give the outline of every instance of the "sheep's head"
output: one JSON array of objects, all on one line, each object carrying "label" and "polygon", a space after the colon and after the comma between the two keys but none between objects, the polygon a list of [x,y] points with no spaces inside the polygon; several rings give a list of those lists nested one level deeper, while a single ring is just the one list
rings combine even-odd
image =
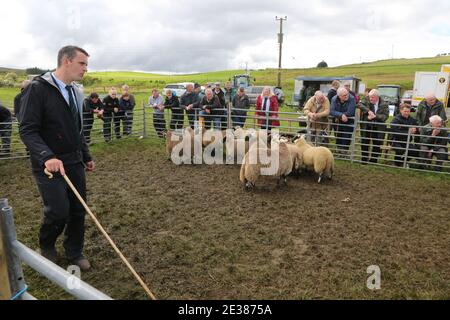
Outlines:
[{"label": "sheep's head", "polygon": [[296,139],[295,138],[294,143],[298,146],[302,146],[307,144],[306,138],[305,134],[297,134]]}]

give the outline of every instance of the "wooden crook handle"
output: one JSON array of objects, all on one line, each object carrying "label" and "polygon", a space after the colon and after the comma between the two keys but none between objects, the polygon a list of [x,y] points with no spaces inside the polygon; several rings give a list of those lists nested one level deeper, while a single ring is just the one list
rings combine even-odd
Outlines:
[{"label": "wooden crook handle", "polygon": [[53,178],[53,174],[49,171],[47,170],[49,169],[45,168],[44,171],[46,175],[47,175],[49,179],[52,179]]}]

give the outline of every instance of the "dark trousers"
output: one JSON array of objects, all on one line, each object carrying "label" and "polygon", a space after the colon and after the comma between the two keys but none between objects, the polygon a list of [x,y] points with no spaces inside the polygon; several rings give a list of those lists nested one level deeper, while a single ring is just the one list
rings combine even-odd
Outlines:
[{"label": "dark trousers", "polygon": [[222,128],[226,129],[227,127],[228,120],[227,115],[227,110],[225,109],[223,110],[219,113],[218,117],[220,117],[221,121],[221,128]]},{"label": "dark trousers", "polygon": [[[394,160],[394,164],[397,166],[403,166],[404,160],[404,156],[403,156],[406,152],[406,143],[394,143],[393,145],[393,149],[395,153]],[[408,158],[405,160],[409,161],[411,157],[417,157],[419,156],[419,152],[416,145],[412,143],[410,143],[408,147],[408,152],[406,156]]]},{"label": "dark trousers", "polygon": [[125,115],[124,116],[124,126],[123,133],[124,135],[128,135],[132,134],[133,116],[133,111],[126,111]]},{"label": "dark trousers", "polygon": [[0,151],[0,155],[4,155],[8,156],[10,154],[11,150],[10,144],[11,144],[12,125],[10,122],[0,123],[0,136],[2,145],[1,146]]},{"label": "dark trousers", "polygon": [[172,111],[171,119],[170,124],[170,129],[174,130],[183,128],[184,120],[184,115],[182,111],[180,112],[176,112]]},{"label": "dark trousers", "polygon": [[83,131],[86,142],[86,143],[90,143],[91,139],[91,131],[93,126],[94,118],[92,113],[85,113],[83,117]]},{"label": "dark trousers", "polygon": [[339,123],[340,124],[335,126],[336,140],[337,148],[340,149],[344,150],[348,150],[351,143],[351,141],[353,130],[354,123],[350,122],[345,123],[341,122]]},{"label": "dark trousers", "polygon": [[107,141],[107,142],[111,140],[111,129],[113,113],[111,112],[107,112],[105,111],[103,115],[103,122],[104,120],[103,127],[103,132],[105,141]]},{"label": "dark trousers", "polygon": [[246,120],[247,115],[246,113],[237,115],[239,114],[232,115],[232,119],[233,127],[240,126],[242,128],[244,127]]},{"label": "dark trousers", "polygon": [[[64,240],[63,245],[65,250],[66,256],[69,260],[74,260],[80,257],[83,251],[85,227],[84,225],[85,217],[85,212],[83,207],[63,178],[59,173],[54,174],[53,179],[49,179],[42,170],[33,172],[38,188],[44,204],[43,221],[40,229],[39,238],[39,244],[42,249],[50,250],[54,249],[57,238],[64,230]],[[85,201],[86,199],[86,183],[84,167],[81,163],[78,164],[65,166],[65,170],[66,174]]]},{"label": "dark trousers", "polygon": [[194,128],[196,119],[197,121],[198,119],[198,115],[196,118],[195,110],[186,110],[186,114],[188,118],[189,124],[189,125],[193,130]]},{"label": "dark trousers", "polygon": [[[369,128],[361,129],[361,147],[362,161],[365,162],[369,161],[372,162],[377,162],[380,154],[381,150],[380,146],[382,145],[384,141],[385,133],[377,132],[375,128],[367,127]],[[369,151],[371,143],[371,153]],[[369,152],[370,154],[370,161],[369,158]]]},{"label": "dark trousers", "polygon": [[125,115],[124,111],[120,111],[118,112],[113,114],[114,128],[116,138],[119,139],[121,138],[121,123],[122,121],[123,131],[124,133],[125,131],[125,125],[126,127],[125,120]]},{"label": "dark trousers", "polygon": [[[420,145],[420,158],[421,156],[420,162],[424,163],[425,165],[425,169],[430,169],[438,171],[441,171],[443,162],[448,160],[448,150],[446,147],[442,146],[433,146],[435,147],[422,145],[421,147]],[[435,161],[435,165],[430,168],[429,168],[431,164],[433,156],[435,156],[437,160]]]},{"label": "dark trousers", "polygon": [[153,115],[153,122],[155,130],[158,136],[159,137],[163,137],[164,134],[166,130],[166,124],[164,116],[164,113],[158,113],[154,112]]}]

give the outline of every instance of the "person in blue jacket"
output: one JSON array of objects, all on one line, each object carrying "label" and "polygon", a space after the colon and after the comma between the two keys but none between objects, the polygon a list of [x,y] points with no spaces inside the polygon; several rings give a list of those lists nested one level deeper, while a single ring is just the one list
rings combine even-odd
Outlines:
[{"label": "person in blue jacket", "polygon": [[349,148],[351,141],[352,135],[354,128],[354,122],[356,105],[355,100],[350,94],[346,88],[342,87],[337,90],[337,95],[332,98],[330,114],[333,118],[333,122],[336,123],[336,141],[338,152],[347,152]]}]

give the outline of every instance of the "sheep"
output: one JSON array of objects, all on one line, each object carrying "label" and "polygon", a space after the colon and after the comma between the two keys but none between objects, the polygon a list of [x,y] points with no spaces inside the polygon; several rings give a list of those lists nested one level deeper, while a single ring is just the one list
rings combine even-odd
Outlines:
[{"label": "sheep", "polygon": [[257,142],[259,146],[267,147],[267,141],[265,136],[263,135],[267,133],[259,130],[251,129],[244,129],[238,126],[234,130],[232,136],[228,130],[225,136],[224,134],[224,139],[226,151],[226,157],[227,164],[235,163],[238,164],[242,164],[243,159],[248,151],[251,145]]},{"label": "sheep", "polygon": [[234,129],[234,135],[236,139],[245,139],[248,135],[249,130],[246,130],[239,126],[236,126]]},{"label": "sheep", "polygon": [[225,144],[227,160],[227,164],[232,163],[232,161],[237,161],[234,163],[238,164],[241,164],[245,155],[248,151],[250,146],[250,144],[249,140],[243,139],[226,139]]},{"label": "sheep", "polygon": [[296,177],[298,177],[298,174],[302,165],[303,165],[303,159],[301,151],[299,147],[292,143],[287,142],[285,138],[281,138],[280,142],[284,142],[288,148],[293,162],[292,174]]},{"label": "sheep", "polygon": [[332,153],[328,148],[320,146],[321,147],[314,147],[307,143],[303,134],[299,139],[295,141],[295,145],[299,148],[299,151],[302,157],[303,166],[309,170],[314,171],[319,175],[318,183],[321,183],[324,174],[330,181],[334,172],[334,157]]},{"label": "sheep", "polygon": [[[245,184],[245,188],[249,190],[253,189],[260,175],[267,175],[278,179],[278,186],[282,182],[287,185],[286,176],[291,173],[293,166],[293,160],[288,148],[285,143],[279,143],[278,148],[272,149],[265,147],[260,147],[256,145],[251,146],[249,150],[246,154],[240,170],[240,181]],[[274,173],[274,161],[278,155],[278,167]],[[261,155],[267,155],[267,163],[262,163]],[[256,163],[252,163],[253,158],[256,158]]]},{"label": "sheep", "polygon": [[[198,138],[198,132],[195,132],[192,128],[188,127],[181,132],[168,131],[166,137],[166,149],[167,155],[169,160],[171,160],[176,164],[186,163],[186,162],[190,163],[190,159],[194,159],[195,163],[195,147],[197,144],[197,149],[201,150],[201,141],[196,141]],[[177,136],[177,139],[172,137]]]},{"label": "sheep", "polygon": [[176,145],[180,144],[182,142],[183,136],[183,135],[178,132],[169,130],[166,135],[166,153],[169,160],[171,159],[171,156],[172,152]]}]

